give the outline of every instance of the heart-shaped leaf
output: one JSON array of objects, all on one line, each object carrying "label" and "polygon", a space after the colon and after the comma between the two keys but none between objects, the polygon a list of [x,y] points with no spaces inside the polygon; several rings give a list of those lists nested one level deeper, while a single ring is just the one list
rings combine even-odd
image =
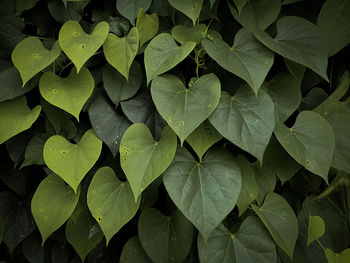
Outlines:
[{"label": "heart-shaped leaf", "polygon": [[118,0],[116,3],[116,7],[118,11],[120,14],[128,19],[132,25],[135,25],[135,20],[141,8],[146,12],[150,7],[152,2],[152,0]]},{"label": "heart-shaped leaf", "polygon": [[107,22],[101,22],[97,24],[93,31],[90,35],[85,33],[78,22],[71,20],[64,23],[59,32],[59,42],[60,46],[64,52],[68,57],[73,62],[77,69],[78,74],[82,67],[89,58],[94,55],[97,50],[102,46],[106,39],[108,35],[109,30],[109,26]]},{"label": "heart-shaped leaf", "polygon": [[192,223],[199,231],[206,241],[212,232],[228,214],[234,207],[238,198],[241,187],[241,175],[239,167],[237,166],[233,157],[227,150],[221,149],[210,150],[201,162],[197,162],[191,154],[184,148],[178,148],[173,161],[169,168],[164,172],[163,181],[170,198],[181,211]]},{"label": "heart-shaped leaf", "polygon": [[99,95],[94,98],[90,106],[88,111],[91,124],[96,134],[109,148],[115,157],[119,151],[120,142],[122,137],[126,130],[132,123],[123,115],[117,112],[111,103],[107,99],[105,96]]},{"label": "heart-shaped leaf", "polygon": [[339,253],[335,253],[335,252],[328,248],[325,249],[325,254],[328,262],[331,263],[345,263],[349,262],[350,258],[350,249],[345,249]]},{"label": "heart-shaped leaf", "polygon": [[136,55],[138,50],[139,44],[139,36],[138,29],[135,27],[130,30],[129,34],[125,37],[119,37],[111,33],[108,36],[103,46],[103,50],[107,61],[127,79],[128,79],[129,75],[129,70]]},{"label": "heart-shaped leaf", "polygon": [[234,3],[238,11],[238,13],[240,13],[245,5],[249,0],[233,0]]},{"label": "heart-shaped leaf", "polygon": [[9,101],[5,101],[0,103],[0,144],[6,141],[10,138],[20,133],[25,130],[29,129],[34,122],[35,122],[39,115],[41,110],[41,106],[39,105],[35,106],[32,110],[28,108],[26,98],[24,95],[15,99]]},{"label": "heart-shaped leaf", "polygon": [[173,75],[168,75],[160,76],[153,80],[151,90],[152,98],[159,113],[165,119],[169,126],[173,129],[180,139],[182,145],[184,141],[203,121],[209,117],[219,103],[221,88],[219,79],[212,73],[203,76],[196,81],[188,90],[180,79]]},{"label": "heart-shaped leaf", "polygon": [[331,164],[335,143],[335,137],[331,126],[326,120],[316,113],[309,111],[304,111],[299,114],[293,127],[291,128],[286,127],[282,122],[277,122],[274,132],[278,140],[288,153],[298,162],[310,171],[322,177],[328,183],[328,171]]},{"label": "heart-shaped leaf", "polygon": [[179,210],[175,210],[170,216],[166,216],[154,208],[148,208],[143,210],[138,222],[138,231],[141,244],[147,255],[155,262],[183,262],[190,250],[192,244],[193,234],[193,226],[183,215]]},{"label": "heart-shaped leaf", "polygon": [[118,105],[120,101],[126,100],[134,96],[140,87],[142,82],[143,76],[141,66],[135,59],[130,69],[129,78],[128,80],[124,77],[116,70],[108,64],[104,67],[103,72],[103,85],[109,97],[116,106]]},{"label": "heart-shaped leaf", "polygon": [[79,115],[84,105],[93,92],[94,86],[94,79],[91,74],[87,68],[83,67],[77,75],[76,67],[72,69],[68,77],[62,78],[58,76],[51,72],[45,72],[40,79],[39,86],[40,92],[44,99],[53,105],[57,107],[62,109],[71,114],[79,121]]},{"label": "heart-shaped leaf", "polygon": [[171,5],[176,9],[183,13],[187,16],[193,21],[193,25],[195,25],[201,11],[203,3],[203,0],[168,0]]},{"label": "heart-shaped leaf", "polygon": [[326,80],[328,81],[327,73],[326,72],[328,60],[328,46],[327,42],[320,31],[314,24],[300,17],[286,16],[277,21],[277,29],[278,33],[274,39],[266,32],[257,30],[254,33],[255,37],[262,43],[269,48],[282,56],[297,63],[301,64],[309,68]]},{"label": "heart-shaped leaf", "polygon": [[35,75],[47,67],[57,59],[61,53],[61,49],[59,46],[58,41],[54,43],[51,50],[47,50],[43,45],[39,38],[35,37],[28,37],[17,44],[13,51],[11,56],[13,64],[18,70],[21,76],[23,82],[22,85],[23,86]]},{"label": "heart-shaped leaf", "polygon": [[137,30],[138,28],[140,43],[140,47],[142,47],[145,43],[153,38],[157,33],[159,29],[159,19],[157,14],[156,13],[150,14],[146,14],[143,8],[141,8],[138,14],[138,15],[136,23]]},{"label": "heart-shaped leaf", "polygon": [[252,90],[247,87],[247,85],[242,85],[233,96],[226,92],[223,91],[218,106],[210,117],[209,120],[214,127],[226,138],[239,147],[253,155],[262,163],[263,155],[272,134],[275,124],[274,109],[274,105],[271,99],[263,89],[260,90],[257,97],[255,95]]},{"label": "heart-shaped leaf", "polygon": [[261,86],[274,61],[274,54],[255,39],[253,34],[242,28],[235,36],[235,40],[233,46],[231,47],[225,42],[217,38],[208,39],[210,38],[203,39],[202,44],[205,50],[211,58],[212,58],[221,66],[225,69],[245,80],[257,95],[259,89]]},{"label": "heart-shaped leaf", "polygon": [[46,141],[43,152],[44,160],[49,169],[50,169],[59,176],[76,191],[81,181],[99,158],[102,148],[102,141],[97,137],[92,129],[89,129],[82,137],[78,144],[72,144],[63,137],[59,135],[52,136]]},{"label": "heart-shaped leaf", "polygon": [[102,167],[95,174],[90,184],[87,195],[87,203],[92,215],[98,222],[106,238],[106,244],[108,244],[113,235],[115,235],[136,213],[140,204],[140,198],[135,202],[133,197],[133,193],[130,186],[129,182],[121,182],[115,174],[112,168],[108,167]]},{"label": "heart-shaped leaf", "polygon": [[259,207],[252,205],[253,209],[265,225],[269,231],[275,242],[290,258],[292,258],[294,250],[298,235],[298,225],[296,216],[293,210],[285,199],[279,195],[272,192],[267,194],[264,201],[263,205]]},{"label": "heart-shaped leaf", "polygon": [[93,248],[95,248],[101,241],[103,237],[103,233],[97,223],[91,215],[87,207],[85,201],[85,197],[80,199],[73,213],[67,222],[65,230],[65,235],[67,240],[72,246],[80,257],[83,263],[85,258]]},{"label": "heart-shaped leaf", "polygon": [[202,160],[202,158],[205,153],[208,149],[222,138],[221,134],[212,126],[208,120],[206,120],[188,136],[186,140],[196,152],[200,160]]},{"label": "heart-shaped leaf", "polygon": [[46,141],[49,137],[47,134],[42,133],[38,133],[29,141],[25,151],[25,159],[22,164],[21,167],[22,168],[26,166],[35,164],[38,165],[44,165],[45,163],[43,159],[43,151],[44,145]]},{"label": "heart-shaped leaf", "polygon": [[243,7],[237,11],[229,1],[228,2],[229,7],[232,14],[237,21],[245,28],[250,31],[254,31],[256,29],[264,30],[276,19],[280,11],[281,7],[281,0],[261,0],[257,1],[251,0],[245,1],[245,2]]},{"label": "heart-shaped leaf", "polygon": [[174,67],[187,57],[197,44],[191,41],[187,42],[180,46],[178,46],[173,38],[170,34],[165,33],[161,33],[151,40],[151,41],[147,46],[145,50],[144,56],[144,60],[147,80],[147,86],[150,81],[159,75],[173,68]]},{"label": "heart-shaped leaf", "polygon": [[202,236],[198,235],[198,242],[197,240],[200,262],[207,263],[229,263],[233,262],[242,263],[253,263],[257,262],[262,263],[267,263],[276,262],[277,257],[275,245],[270,236],[258,218],[254,216],[248,216],[243,222],[237,232],[233,234],[221,224],[214,231],[206,243],[203,239]]},{"label": "heart-shaped leaf", "polygon": [[147,126],[141,123],[135,123],[127,129],[122,138],[120,146],[120,158],[121,166],[129,182],[135,198],[135,202],[137,201],[139,196],[145,188],[157,178],[167,169],[175,155],[177,144],[176,136],[172,130],[168,127],[164,128],[159,142],[154,140]]},{"label": "heart-shaped leaf", "polygon": [[152,263],[151,258],[150,260],[144,251],[139,240],[138,236],[134,236],[127,241],[123,248],[122,253],[121,251],[120,263]]},{"label": "heart-shaped leaf", "polygon": [[45,240],[55,231],[66,222],[73,212],[79,200],[80,189],[76,194],[70,186],[66,185],[60,177],[54,174],[52,174],[45,178],[39,185],[32,199],[31,206],[31,210],[42,237],[42,244],[44,244]]},{"label": "heart-shaped leaf", "polygon": [[318,239],[324,235],[325,231],[325,224],[323,220],[320,216],[313,216],[309,215],[308,232],[307,246],[308,246],[314,241]]},{"label": "heart-shaped leaf", "polygon": [[196,44],[200,44],[203,38],[206,37],[210,36],[216,38],[221,39],[221,36],[217,31],[209,29],[208,31],[206,24],[197,24],[193,27],[187,27],[179,25],[176,26],[172,28],[172,35],[176,41],[180,43],[181,44],[183,44],[190,41],[196,42]]}]

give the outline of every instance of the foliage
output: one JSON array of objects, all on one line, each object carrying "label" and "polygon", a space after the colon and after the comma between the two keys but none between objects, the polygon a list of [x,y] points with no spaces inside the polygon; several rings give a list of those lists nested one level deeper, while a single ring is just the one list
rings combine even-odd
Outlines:
[{"label": "foliage", "polygon": [[0,0],[0,198],[0,262],[68,262],[177,263],[266,262],[299,263],[350,262],[350,89],[350,33],[350,0],[17,0]]}]

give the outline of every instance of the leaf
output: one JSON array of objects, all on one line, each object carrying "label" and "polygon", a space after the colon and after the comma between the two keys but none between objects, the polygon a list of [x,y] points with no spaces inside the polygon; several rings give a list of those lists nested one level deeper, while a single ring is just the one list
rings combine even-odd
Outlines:
[{"label": "leaf", "polygon": [[62,78],[58,76],[51,72],[45,72],[40,79],[39,86],[40,92],[44,99],[53,105],[71,114],[79,121],[79,115],[84,105],[93,92],[94,86],[94,78],[86,67],[83,67],[78,74],[75,68],[73,68],[67,78]]},{"label": "leaf", "polygon": [[107,22],[101,22],[97,24],[91,34],[86,34],[81,27],[79,23],[73,20],[69,20],[62,26],[59,32],[59,43],[61,47],[64,52],[77,68],[77,74],[82,67],[90,57],[94,55],[97,50],[102,46],[106,39],[108,35],[109,30],[109,26]]},{"label": "leaf", "polygon": [[98,139],[92,129],[90,129],[83,135],[78,144],[72,144],[63,137],[59,135],[52,136],[46,141],[43,152],[44,160],[49,169],[50,169],[59,176],[76,191],[81,181],[87,173],[93,166],[99,158],[102,148],[102,143],[100,139]]},{"label": "leaf", "polygon": [[103,237],[103,234],[96,221],[92,217],[82,198],[81,197],[73,213],[67,222],[65,229],[65,236],[67,240],[73,247],[83,262],[85,258],[101,241]]},{"label": "leaf", "polygon": [[275,125],[274,116],[274,106],[272,101],[265,91],[261,89],[256,97],[252,90],[247,87],[247,85],[242,85],[233,96],[226,92],[222,92],[219,104],[213,113],[209,118],[209,120],[219,133],[236,145],[242,149],[255,156],[262,164],[263,155],[272,134]]},{"label": "leaf", "polygon": [[118,11],[120,14],[128,19],[132,25],[135,25],[135,20],[141,8],[146,12],[150,7],[152,2],[152,0],[118,0],[116,3],[116,7]]},{"label": "leaf", "polygon": [[49,137],[47,134],[42,133],[38,133],[29,141],[25,151],[25,158],[21,166],[21,168],[31,165],[44,165],[45,163],[43,157],[43,153],[44,145],[46,141]]},{"label": "leaf", "polygon": [[307,246],[308,246],[314,241],[322,237],[325,232],[325,224],[323,220],[320,216],[313,216],[309,215],[309,219],[308,232]]},{"label": "leaf", "polygon": [[148,208],[143,210],[138,222],[138,230],[139,238],[143,248],[150,259],[157,263],[166,262],[183,262],[189,253],[192,244],[193,234],[193,226],[182,214],[178,209],[172,212],[170,216],[165,216],[157,210],[153,208]]},{"label": "leaf", "polygon": [[302,111],[298,116],[292,128],[286,127],[283,123],[279,122],[276,123],[275,134],[278,140],[284,148],[294,159],[308,170],[322,177],[328,183],[328,170],[329,170],[333,154],[335,143],[335,137],[331,126],[326,120],[316,113],[309,111]]},{"label": "leaf", "polygon": [[242,13],[241,12],[243,8],[249,0],[233,0],[234,3],[238,11],[238,13]]},{"label": "leaf", "polygon": [[184,141],[203,121],[209,117],[219,103],[221,88],[219,79],[213,74],[208,74],[199,78],[188,90],[181,81],[180,79],[173,75],[165,75],[155,78],[152,83],[151,90],[152,98],[157,109],[160,114],[167,122],[169,126],[173,129],[180,139],[182,145]]},{"label": "leaf", "polygon": [[[230,2],[228,2],[230,10],[234,18],[246,29],[251,32],[257,29],[264,30],[270,25],[271,25],[278,16],[281,8],[281,0],[261,0],[259,1],[249,0],[243,2],[244,6],[241,8],[236,8],[239,10],[237,11]],[[238,0],[234,0],[235,3]]]},{"label": "leaf", "polygon": [[24,95],[9,101],[5,101],[0,103],[0,144],[1,144],[9,139],[25,130],[29,129],[39,116],[41,109],[40,105],[35,106],[33,109],[28,108],[26,98]]},{"label": "leaf", "polygon": [[142,47],[146,42],[150,40],[158,33],[159,27],[159,19],[157,14],[156,13],[150,14],[146,14],[143,8],[141,8],[138,14],[136,22],[136,28],[138,29],[140,41],[140,47]]},{"label": "leaf", "polygon": [[323,5],[319,14],[318,18],[317,25],[328,40],[329,48],[329,57],[335,54],[345,47],[350,43],[350,37],[348,33],[348,29],[350,26],[350,0],[327,0]]},{"label": "leaf", "polygon": [[0,72],[0,102],[13,99],[18,97],[28,92],[34,88],[35,84],[35,83],[37,79],[35,78],[31,79],[34,81],[29,81],[23,88],[22,85],[22,81],[19,73],[16,68],[12,66]]},{"label": "leaf", "polygon": [[255,263],[253,262],[265,263],[276,262],[277,257],[275,245],[271,239],[271,237],[257,217],[253,216],[248,216],[243,222],[237,232],[233,234],[221,224],[214,230],[206,244],[200,234],[197,241],[200,260],[204,263],[213,263],[217,262],[228,263],[234,262],[241,263]]},{"label": "leaf", "polygon": [[241,187],[241,174],[239,168],[231,154],[226,150],[218,148],[209,151],[201,162],[197,162],[189,152],[184,148],[178,148],[174,159],[171,165],[163,174],[163,182],[170,197],[175,204],[199,231],[206,242],[212,232],[235,206]]},{"label": "leaf", "polygon": [[135,123],[127,129],[122,138],[120,146],[120,160],[121,166],[129,182],[136,201],[142,192],[151,183],[163,173],[168,167],[174,157],[177,145],[176,137],[172,130],[168,127],[164,127],[161,137],[159,141],[155,141],[146,125],[139,123]]},{"label": "leaf", "polygon": [[186,140],[196,152],[200,160],[202,160],[202,158],[205,153],[208,149],[222,138],[221,134],[211,125],[209,121],[206,120],[189,135]]},{"label": "leaf", "polygon": [[52,174],[42,180],[35,192],[31,204],[31,210],[42,237],[42,246],[46,239],[55,231],[66,222],[73,212],[78,202],[80,193],[80,188],[75,194],[71,187],[65,184],[63,180],[58,175]]},{"label": "leaf", "polygon": [[257,39],[266,46],[280,55],[290,60],[308,67],[327,81],[328,81],[327,73],[326,72],[328,60],[328,45],[322,34],[314,24],[300,17],[286,16],[278,20],[277,25],[277,29],[278,33],[274,39],[267,33],[262,31],[255,31],[254,34]]},{"label": "leaf", "polygon": [[340,253],[336,253],[331,250],[332,249],[326,248],[325,251],[326,256],[329,263],[345,263],[349,262],[350,258],[350,249],[346,249],[344,250]]},{"label": "leaf", "polygon": [[296,216],[293,210],[285,199],[279,195],[275,193],[271,192],[266,195],[263,205],[259,207],[252,205],[253,209],[267,228],[272,236],[276,244],[292,259],[294,249],[298,235],[298,225]]},{"label": "leaf", "polygon": [[268,145],[264,154],[263,167],[270,172],[277,176],[280,180],[282,184],[283,184],[293,177],[300,169],[301,165],[292,158],[281,145],[278,141],[274,135],[270,141]]},{"label": "leaf", "polygon": [[301,103],[302,95],[300,90],[300,86],[296,80],[292,76],[287,73],[281,72],[274,76],[274,77],[268,84],[266,88],[267,93],[268,93],[275,103],[276,109],[278,113],[279,119],[282,121],[286,121],[298,107]]},{"label": "leaf", "polygon": [[61,52],[58,42],[54,43],[50,51],[45,48],[39,38],[35,37],[28,37],[23,40],[17,44],[12,53],[11,58],[14,65],[20,73],[23,82],[22,85],[23,87],[31,78],[54,62],[59,56]]},{"label": "leaf", "polygon": [[239,167],[241,172],[242,184],[241,190],[237,201],[237,206],[239,210],[239,216],[241,216],[246,210],[249,206],[258,196],[259,190],[257,182],[255,178],[255,173],[251,164],[242,154],[240,154],[236,157],[236,161]]},{"label": "leaf", "polygon": [[194,48],[196,43],[191,41],[187,42],[180,46],[178,46],[173,38],[170,34],[165,33],[161,33],[151,40],[151,41],[147,46],[145,50],[144,56],[144,60],[147,80],[147,86],[150,81],[159,75],[166,72],[174,67],[187,57]]},{"label": "leaf", "polygon": [[106,65],[103,70],[103,85],[109,97],[115,105],[118,105],[120,101],[126,100],[134,96],[140,87],[142,82],[143,76],[142,72],[141,65],[135,60],[130,68],[129,79],[127,80],[117,71],[111,66],[107,64]]},{"label": "leaf", "polygon": [[173,27],[171,32],[174,39],[181,44],[183,44],[190,41],[196,42],[196,44],[200,44],[204,36],[207,26],[204,24],[197,24],[193,27],[187,27],[179,25],[177,25]]},{"label": "leaf", "polygon": [[289,72],[298,82],[300,86],[301,84],[305,74],[306,67],[302,65],[285,58],[284,59],[285,64],[288,69]]},{"label": "leaf", "polygon": [[274,61],[274,54],[255,39],[253,34],[242,28],[235,36],[234,43],[232,47],[222,40],[216,38],[210,39],[203,39],[202,44],[203,47],[210,57],[214,59],[218,64],[226,70],[238,76],[247,82],[256,94],[261,86]]},{"label": "leaf", "polygon": [[134,236],[128,240],[124,246],[122,252],[121,251],[120,263],[152,263],[152,262],[148,257],[144,251],[139,240],[138,236]]},{"label": "leaf", "polygon": [[187,16],[193,21],[193,25],[195,25],[201,11],[203,3],[203,0],[189,0],[191,1],[185,0],[168,0],[169,3],[176,9],[183,13]]},{"label": "leaf", "polygon": [[123,135],[131,123],[125,116],[117,112],[114,107],[110,104],[104,96],[96,96],[90,105],[89,110],[89,116],[91,124],[98,138],[100,138],[107,145],[114,156],[116,156],[119,151],[120,142]]},{"label": "leaf", "polygon": [[4,232],[2,241],[6,244],[9,249],[11,253],[28,235],[32,233],[35,228],[36,228],[34,220],[30,211],[30,208],[26,201],[21,201],[17,199],[15,195],[11,193],[3,190],[0,194],[0,218],[2,219]]},{"label": "leaf", "polygon": [[92,215],[99,224],[106,238],[106,246],[112,237],[128,222],[135,216],[140,204],[140,198],[134,201],[132,189],[131,188],[129,182],[121,182],[110,167],[102,167],[95,174],[90,184],[87,195],[87,204]]},{"label": "leaf", "polygon": [[128,80],[129,76],[129,70],[136,55],[139,47],[139,35],[137,27],[133,27],[127,36],[121,38],[109,32],[107,39],[103,45],[103,50],[107,61],[111,65],[117,70]]}]

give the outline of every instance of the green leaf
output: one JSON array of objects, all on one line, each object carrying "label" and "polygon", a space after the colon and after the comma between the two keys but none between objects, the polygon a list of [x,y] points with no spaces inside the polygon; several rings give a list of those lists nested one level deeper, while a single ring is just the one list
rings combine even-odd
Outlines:
[{"label": "green leaf", "polygon": [[136,28],[138,29],[140,42],[140,47],[142,47],[146,42],[150,40],[158,33],[159,27],[159,19],[157,14],[156,13],[150,14],[146,14],[143,8],[141,8],[138,14],[138,16],[136,22]]},{"label": "green leaf", "polygon": [[313,216],[309,215],[309,219],[308,232],[307,246],[308,246],[314,241],[322,237],[325,232],[325,224],[323,220],[320,216]]},{"label": "green leaf", "polygon": [[237,206],[239,210],[239,216],[241,216],[246,210],[253,201],[258,197],[259,189],[257,182],[255,178],[255,173],[251,164],[242,154],[240,154],[236,157],[236,161],[240,169],[241,173],[242,181],[242,185],[240,193],[237,202]]},{"label": "green leaf", "polygon": [[268,26],[272,24],[279,14],[281,7],[281,0],[261,0],[257,1],[253,0],[247,0],[249,1],[244,1],[244,5],[241,9],[237,8],[238,12],[228,0],[230,10],[234,18],[245,28],[249,31],[253,31],[256,29],[265,30]]},{"label": "green leaf", "polygon": [[135,216],[140,204],[140,198],[134,201],[132,189],[131,188],[129,182],[121,182],[110,167],[102,167],[95,174],[90,184],[87,195],[87,203],[92,215],[98,222],[106,238],[106,242],[107,246],[112,237],[128,222]]},{"label": "green leaf", "polygon": [[179,148],[171,165],[165,172],[163,176],[163,182],[170,197],[175,204],[199,231],[206,241],[212,232],[235,206],[242,185],[240,170],[233,157],[227,150],[221,149],[214,149],[209,151],[201,162],[197,162],[189,152],[184,148]]},{"label": "green leaf", "polygon": [[28,108],[26,98],[24,95],[15,99],[9,101],[5,101],[0,103],[0,144],[6,141],[10,138],[20,133],[25,130],[29,129],[39,116],[41,109],[40,105],[35,106],[32,110]]},{"label": "green leaf", "polygon": [[43,98],[50,103],[55,106],[71,114],[79,121],[79,115],[84,105],[93,92],[94,86],[94,79],[89,71],[86,67],[83,67],[78,74],[75,67],[71,71],[67,78],[62,78],[58,76],[51,72],[45,72],[40,79],[39,86],[40,92]]},{"label": "green leaf", "polygon": [[276,75],[273,78],[268,84],[266,88],[267,93],[268,93],[275,103],[276,109],[278,113],[280,121],[286,121],[298,107],[301,103],[302,95],[300,90],[300,86],[296,80],[292,76],[287,73],[280,72]]},{"label": "green leaf", "polygon": [[350,258],[350,250],[349,248],[344,250],[340,253],[336,253],[331,250],[332,249],[326,248],[325,251],[326,256],[329,263],[345,263],[349,262]]},{"label": "green leaf", "polygon": [[221,224],[218,228],[216,228],[209,238],[207,242],[203,240],[202,236],[198,235],[198,249],[201,262],[206,263],[229,263],[233,262],[242,263],[253,263],[257,262],[262,263],[267,263],[276,262],[277,258],[275,245],[271,239],[271,237],[257,217],[253,216],[249,216],[244,220],[239,229],[235,234],[233,234]]},{"label": "green leaf", "polygon": [[350,26],[350,0],[328,0],[324,2],[318,17],[317,25],[326,37],[328,41],[329,47],[329,57],[335,54],[345,47],[350,43],[350,37],[348,33],[348,29]]},{"label": "green leaf", "polygon": [[284,60],[285,64],[288,69],[289,72],[298,82],[300,86],[301,84],[305,74],[306,67],[302,65],[288,59],[284,58]]},{"label": "green leaf", "polygon": [[64,52],[73,63],[76,66],[78,74],[82,67],[89,58],[94,55],[97,50],[102,46],[106,39],[108,35],[109,30],[109,26],[107,22],[101,22],[95,26],[94,31],[90,34],[86,34],[78,22],[71,20],[64,23],[59,32],[59,43],[61,47]]},{"label": "green leaf", "polygon": [[67,222],[65,230],[65,235],[67,240],[73,247],[83,262],[85,258],[96,245],[99,244],[103,237],[103,234],[96,221],[92,217],[82,198],[81,197],[73,213]]},{"label": "green leaf", "polygon": [[286,16],[277,21],[277,29],[278,33],[274,39],[266,32],[256,30],[254,33],[255,37],[266,46],[282,56],[290,60],[308,67],[327,81],[328,81],[327,72],[326,72],[328,60],[328,45],[322,34],[314,24],[300,17]]},{"label": "green leaf", "polygon": [[40,165],[44,165],[45,163],[43,157],[43,153],[44,145],[46,141],[49,137],[47,134],[39,133],[38,133],[29,141],[25,151],[25,159],[22,164],[21,167],[22,168],[26,166],[33,165],[33,164]]},{"label": "green leaf", "polygon": [[119,151],[120,142],[123,135],[131,123],[125,116],[116,111],[112,104],[103,96],[96,96],[90,105],[88,112],[91,124],[98,138],[100,138],[109,148],[115,157]]},{"label": "green leaf", "polygon": [[159,142],[154,140],[147,126],[141,123],[135,123],[127,129],[122,138],[120,146],[120,160],[121,166],[129,182],[135,198],[135,202],[137,201],[139,196],[145,188],[157,178],[167,169],[175,155],[177,144],[176,136],[172,130],[168,127],[164,128]]},{"label": "green leaf", "polygon": [[256,97],[252,90],[247,87],[247,85],[242,85],[234,95],[232,96],[226,92],[222,92],[219,104],[209,119],[211,123],[223,136],[242,149],[255,156],[262,164],[263,155],[272,134],[275,125],[274,116],[274,106],[272,101],[265,91],[261,89]]},{"label": "green leaf", "polygon": [[249,0],[233,0],[234,3],[238,11],[238,13],[242,13],[241,12],[243,8]]},{"label": "green leaf", "polygon": [[121,251],[120,263],[152,263],[151,258],[150,260],[144,251],[139,240],[138,236],[134,236],[128,240],[124,246],[122,252]]},{"label": "green leaf", "polygon": [[245,80],[257,95],[259,89],[261,86],[274,61],[274,54],[255,39],[253,34],[242,28],[235,36],[234,44],[231,48],[226,42],[217,38],[209,39],[203,39],[202,43],[203,47],[210,57],[214,59],[221,67]]},{"label": "green leaf", "polygon": [[328,172],[331,162],[335,145],[335,137],[331,126],[326,120],[316,113],[309,111],[302,111],[298,116],[292,128],[286,127],[283,123],[278,121],[275,128],[275,134],[278,140],[284,148],[294,159],[308,170],[322,177],[328,183]]},{"label": "green leaf", "polygon": [[204,36],[207,26],[204,24],[197,24],[193,27],[187,27],[179,25],[174,26],[172,29],[171,33],[175,40],[181,44],[183,44],[190,41],[196,42],[196,44],[200,44]]},{"label": "green leaf", "polygon": [[161,116],[165,119],[169,126],[173,129],[180,139],[182,145],[184,141],[203,121],[209,117],[219,103],[221,88],[220,82],[215,74],[208,74],[201,77],[188,89],[185,86],[180,79],[173,75],[165,75],[155,78],[152,83],[151,90],[152,98],[157,109]]},{"label": "green leaf", "polygon": [[129,76],[129,71],[133,61],[137,53],[139,46],[139,35],[137,27],[133,27],[130,31],[128,35],[124,37],[119,37],[109,32],[107,39],[103,45],[103,49],[106,60],[128,80]]},{"label": "green leaf", "polygon": [[173,38],[170,34],[165,33],[161,33],[151,40],[151,41],[147,46],[145,50],[144,56],[144,60],[147,80],[147,86],[150,81],[159,75],[166,72],[174,67],[187,57],[194,48],[196,43],[191,41],[187,42],[180,46],[178,46]]},{"label": "green leaf", "polygon": [[147,255],[155,262],[161,263],[172,262],[183,262],[190,250],[192,244],[193,234],[193,226],[183,215],[179,210],[175,210],[170,216],[166,216],[154,208],[148,208],[143,210],[138,222],[138,233],[141,244]]},{"label": "green leaf", "polygon": [[120,14],[128,19],[132,25],[135,25],[135,20],[141,8],[146,12],[150,7],[152,2],[152,0],[118,0],[116,3],[116,7],[118,11]]},{"label": "green leaf", "polygon": [[46,239],[55,231],[66,222],[73,212],[78,202],[80,193],[80,188],[75,194],[71,187],[65,184],[63,180],[58,175],[52,174],[42,180],[35,192],[31,204],[31,210],[42,237],[42,246]]},{"label": "green leaf", "polygon": [[263,205],[259,207],[252,205],[253,209],[267,228],[272,236],[276,244],[292,259],[294,248],[297,240],[298,234],[298,225],[296,216],[293,210],[285,199],[279,195],[275,193],[271,192],[266,195]]},{"label": "green leaf", "polygon": [[102,148],[102,143],[100,139],[98,139],[92,129],[90,129],[83,135],[78,144],[72,144],[63,137],[59,135],[52,136],[46,141],[43,152],[44,160],[49,169],[50,169],[59,176],[76,191],[81,181],[87,173],[93,166],[99,158]]},{"label": "green leaf", "polygon": [[30,208],[26,201],[22,201],[18,200],[16,196],[11,193],[3,190],[0,194],[0,218],[2,219],[4,231],[2,241],[6,244],[12,254],[15,247],[19,245],[27,236],[31,234],[36,227],[34,220],[30,211]]},{"label": "green leaf", "polygon": [[124,78],[121,74],[108,64],[104,67],[103,72],[103,85],[109,97],[116,106],[118,105],[120,101],[126,100],[134,96],[140,87],[142,82],[143,76],[141,66],[135,59],[130,69],[129,76],[128,80]]},{"label": "green leaf", "polygon": [[191,1],[185,0],[168,0],[169,3],[176,9],[183,13],[187,16],[193,21],[193,25],[195,25],[201,11],[203,3],[203,0],[189,0]]},{"label": "green leaf", "polygon": [[54,62],[59,56],[61,52],[58,42],[55,42],[52,47],[51,50],[47,50],[43,45],[39,38],[35,37],[28,37],[17,44],[12,53],[11,58],[14,65],[18,70],[21,76],[23,82],[22,85],[23,87],[31,78]]},{"label": "green leaf", "polygon": [[186,140],[196,152],[200,160],[202,160],[202,158],[205,153],[208,149],[222,138],[221,134],[211,125],[209,121],[206,120],[189,135]]}]

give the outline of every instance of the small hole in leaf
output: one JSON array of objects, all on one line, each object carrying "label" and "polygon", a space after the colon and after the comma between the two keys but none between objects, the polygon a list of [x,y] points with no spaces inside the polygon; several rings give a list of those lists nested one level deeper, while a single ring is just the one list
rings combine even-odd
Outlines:
[{"label": "small hole in leaf", "polygon": [[75,37],[76,36],[79,36],[81,34],[78,32],[74,32]]},{"label": "small hole in leaf", "polygon": [[101,209],[99,207],[96,211],[97,213],[101,213]]},{"label": "small hole in leaf", "polygon": [[100,216],[98,216],[97,220],[100,222],[104,219]]},{"label": "small hole in leaf", "polygon": [[308,165],[310,165],[310,161],[307,160],[306,163]]},{"label": "small hole in leaf", "polygon": [[56,94],[60,93],[59,92],[58,89],[53,89],[53,93]]},{"label": "small hole in leaf", "polygon": [[84,52],[85,50],[85,44],[81,44],[81,48]]},{"label": "small hole in leaf", "polygon": [[60,153],[62,154],[66,154],[68,152],[65,150],[61,150]]},{"label": "small hole in leaf", "polygon": [[184,122],[180,122],[180,125],[183,126],[184,126]]}]

